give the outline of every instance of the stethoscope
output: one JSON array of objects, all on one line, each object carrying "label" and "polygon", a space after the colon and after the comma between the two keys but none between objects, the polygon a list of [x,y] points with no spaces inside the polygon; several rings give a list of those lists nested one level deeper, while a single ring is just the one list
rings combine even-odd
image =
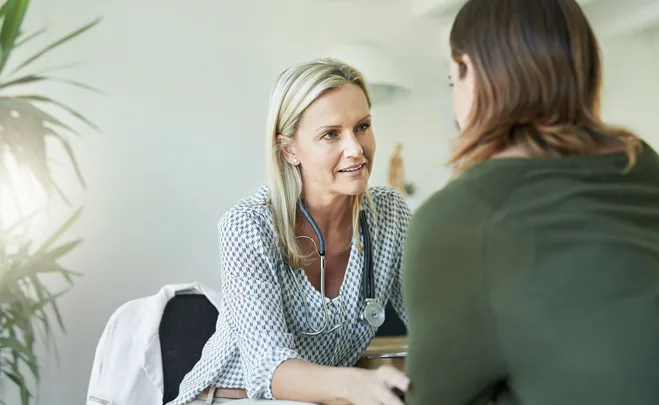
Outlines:
[{"label": "stethoscope", "polygon": [[[360,314],[360,321],[368,324],[374,327],[379,327],[384,323],[385,317],[385,311],[383,306],[379,304],[375,298],[375,286],[374,273],[372,259],[372,247],[365,212],[361,210],[359,218],[359,224],[363,240],[364,255],[362,285],[362,291],[365,302],[364,308]],[[313,336],[333,332],[342,326],[341,322],[333,327],[329,327],[329,312],[328,305],[325,294],[325,280],[326,258],[325,242],[321,232],[317,225],[301,201],[298,204],[299,209],[311,225],[319,241],[319,247],[316,251],[320,257],[320,292],[324,302],[323,306],[324,318],[322,328],[316,329],[312,328],[309,323],[309,318],[308,303],[305,295],[305,314],[307,326],[312,330],[311,332],[303,331],[302,333],[306,335]]]}]

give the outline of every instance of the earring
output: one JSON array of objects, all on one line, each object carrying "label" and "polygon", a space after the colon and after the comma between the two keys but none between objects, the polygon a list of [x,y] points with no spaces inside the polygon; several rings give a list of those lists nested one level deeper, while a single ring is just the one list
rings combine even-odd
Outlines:
[{"label": "earring", "polygon": [[296,158],[293,159],[293,164],[298,164],[298,159]]}]

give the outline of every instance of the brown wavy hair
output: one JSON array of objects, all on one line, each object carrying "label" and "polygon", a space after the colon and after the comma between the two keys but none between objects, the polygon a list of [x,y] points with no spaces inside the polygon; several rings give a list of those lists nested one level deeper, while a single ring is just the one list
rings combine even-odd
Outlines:
[{"label": "brown wavy hair", "polygon": [[608,125],[600,119],[600,95],[602,83],[602,70],[599,45],[592,29],[581,8],[575,0],[469,0],[458,13],[450,34],[450,45],[453,59],[459,66],[459,78],[465,78],[467,67],[462,60],[464,53],[469,56],[474,69],[475,85],[474,101],[466,124],[457,140],[454,153],[449,162],[459,172],[476,162],[488,159],[512,146],[520,146],[533,157],[552,157],[595,154],[607,149],[624,150],[629,158],[630,167],[634,163],[641,141],[636,135],[624,129]]}]

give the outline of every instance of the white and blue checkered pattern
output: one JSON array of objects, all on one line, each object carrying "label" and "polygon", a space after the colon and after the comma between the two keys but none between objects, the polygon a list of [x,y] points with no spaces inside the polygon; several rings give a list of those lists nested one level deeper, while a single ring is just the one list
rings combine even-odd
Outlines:
[{"label": "white and blue checkered pattern", "polygon": [[[269,209],[267,186],[263,186],[253,195],[241,201],[226,213],[218,224],[222,269],[222,303],[214,334],[206,344],[200,360],[182,381],[178,397],[167,405],[181,405],[192,402],[206,387],[245,388],[249,397],[272,399],[271,380],[276,366],[289,359],[299,358],[319,364],[335,366],[352,366],[357,362],[377,331],[358,320],[364,304],[362,292],[363,255],[353,243],[344,281],[338,297],[330,301],[330,326],[344,320],[345,326],[334,333],[312,336],[302,335],[300,330],[308,331],[305,314],[305,305],[309,305],[309,321],[315,330],[323,326],[323,299],[301,270],[292,272],[285,263]],[[371,237],[377,301],[384,306],[389,299],[406,326],[407,318],[402,295],[402,279],[401,268],[404,239],[411,212],[401,196],[389,187],[378,186],[371,189],[377,213],[370,212],[366,206]],[[295,280],[304,295],[300,295]]]}]

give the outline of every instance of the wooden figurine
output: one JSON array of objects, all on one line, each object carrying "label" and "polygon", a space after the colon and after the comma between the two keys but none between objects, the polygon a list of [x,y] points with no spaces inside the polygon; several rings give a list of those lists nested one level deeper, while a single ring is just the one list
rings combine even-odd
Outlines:
[{"label": "wooden figurine", "polygon": [[406,195],[404,173],[403,166],[403,162],[401,154],[402,150],[402,144],[398,143],[390,160],[388,176],[388,184],[402,195]]}]

